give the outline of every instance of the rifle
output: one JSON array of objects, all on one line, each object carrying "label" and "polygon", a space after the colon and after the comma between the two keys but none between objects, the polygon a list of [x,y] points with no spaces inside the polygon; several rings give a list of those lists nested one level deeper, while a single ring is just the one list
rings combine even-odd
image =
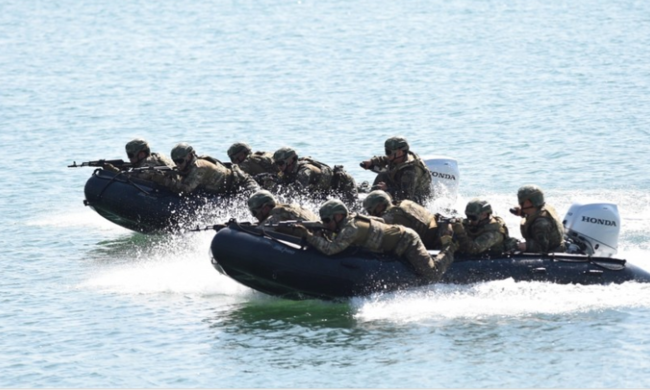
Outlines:
[{"label": "rifle", "polygon": [[387,170],[386,168],[382,168],[378,166],[372,165],[368,168],[366,168],[363,162],[362,162],[359,164],[361,168],[362,168],[370,170],[373,172],[377,173],[377,174],[386,172]]},{"label": "rifle", "polygon": [[293,220],[288,220],[284,221],[281,221],[276,224],[265,225],[271,227],[278,227],[293,228],[299,225],[301,225],[310,230],[323,230],[328,229],[320,222],[311,221]]},{"label": "rifle", "polygon": [[435,216],[436,218],[436,222],[440,224],[443,223],[449,224],[466,223],[464,222],[466,221],[461,218],[455,217],[447,217],[440,214],[436,214]]},{"label": "rifle", "polygon": [[130,162],[126,162],[120,159],[112,160],[108,160],[102,159],[99,160],[83,162],[78,165],[74,160],[72,165],[68,165],[69,168],[86,167],[102,167],[106,164],[110,164],[123,170],[133,167]]},{"label": "rifle", "polygon": [[[213,230],[217,231],[217,232],[224,228],[229,226],[230,223],[236,223],[236,219],[231,219],[229,222],[221,224],[217,224],[203,227],[198,226],[198,224],[196,228],[188,230],[191,232],[195,232]],[[250,222],[240,222],[239,225],[249,227],[256,226],[256,225]]]},{"label": "rifle", "polygon": [[144,167],[132,168],[128,173],[140,172],[147,171],[154,171],[163,173],[170,172],[178,172],[177,168],[175,167],[171,167],[164,165],[160,166],[148,166]]}]

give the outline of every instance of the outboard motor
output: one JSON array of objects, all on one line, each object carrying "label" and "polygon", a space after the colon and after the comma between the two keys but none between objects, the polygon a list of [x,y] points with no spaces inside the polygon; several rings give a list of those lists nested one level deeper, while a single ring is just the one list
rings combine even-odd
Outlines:
[{"label": "outboard motor", "polygon": [[581,252],[590,256],[605,257],[611,257],[617,253],[618,241],[620,230],[620,216],[618,210],[617,205],[610,203],[600,203],[588,204],[574,203],[569,209],[563,221],[565,229],[565,234],[568,242],[567,249],[568,252]]},{"label": "outboard motor", "polygon": [[423,158],[426,165],[432,173],[432,184],[436,200],[437,199],[442,198],[446,198],[454,204],[457,198],[459,181],[460,178],[457,160],[449,157],[441,156],[431,156]]}]

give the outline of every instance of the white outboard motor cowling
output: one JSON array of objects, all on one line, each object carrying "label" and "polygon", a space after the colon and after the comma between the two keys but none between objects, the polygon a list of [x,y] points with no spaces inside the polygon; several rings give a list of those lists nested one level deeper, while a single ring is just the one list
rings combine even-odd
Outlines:
[{"label": "white outboard motor cowling", "polygon": [[432,184],[434,192],[436,198],[445,198],[453,202],[457,199],[459,180],[460,178],[458,164],[457,160],[449,157],[441,156],[427,156],[422,159],[431,172],[432,176]]},{"label": "white outboard motor cowling", "polygon": [[621,223],[617,205],[610,203],[598,203],[588,204],[574,203],[569,209],[563,221],[566,237],[580,247],[580,249],[590,256],[605,257],[611,257],[617,253],[619,235]]}]

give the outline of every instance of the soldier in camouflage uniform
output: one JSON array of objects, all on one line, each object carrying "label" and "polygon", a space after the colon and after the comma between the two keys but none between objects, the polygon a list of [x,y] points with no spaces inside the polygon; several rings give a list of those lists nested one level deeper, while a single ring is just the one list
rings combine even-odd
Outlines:
[{"label": "soldier in camouflage uniform", "polygon": [[465,213],[467,217],[465,221],[453,224],[453,230],[459,246],[457,253],[473,254],[474,255],[486,252],[492,254],[502,254],[505,250],[504,244],[508,241],[509,235],[507,227],[504,220],[500,217],[493,215],[492,207],[487,201],[476,198],[469,201],[466,207]]},{"label": "soldier in camouflage uniform", "polygon": [[532,185],[525,185],[518,189],[518,199],[519,205],[509,210],[515,215],[523,217],[520,228],[522,236],[526,241],[519,244],[519,250],[529,252],[539,252],[543,253],[554,252],[565,252],[564,239],[564,229],[561,220],[553,207],[545,203],[544,195],[542,191],[538,186]]},{"label": "soldier in camouflage uniform", "polygon": [[[423,243],[427,249],[441,249],[440,233],[437,221],[437,216],[431,213],[421,205],[409,200],[403,200],[393,204],[391,198],[385,191],[379,190],[374,190],[368,194],[363,203],[363,207],[369,215],[380,217],[388,224],[395,225],[401,225],[413,229],[420,237]],[[446,234],[451,234],[450,230]]]},{"label": "soldier in camouflage uniform", "polygon": [[[175,166],[173,162],[169,158],[162,154],[156,152],[152,153],[148,143],[146,140],[140,138],[136,138],[126,143],[125,148],[126,152],[132,166],[124,169],[136,168],[155,167],[165,166],[171,168]],[[151,171],[140,171],[133,174],[136,177],[146,180],[151,180],[151,176],[155,174]],[[104,169],[114,172],[118,172],[121,170],[109,163],[103,165]]]},{"label": "soldier in camouflage uniform", "polygon": [[233,164],[237,164],[242,170],[252,176],[261,173],[277,173],[277,169],[274,165],[272,153],[266,152],[262,152],[260,151],[253,153],[251,147],[246,143],[238,142],[231,145],[227,151],[228,156]]},{"label": "soldier in camouflage uniform", "polygon": [[453,252],[454,248],[451,236],[443,236],[442,241],[449,250],[440,252],[435,258],[431,258],[416,232],[409,228],[403,226],[385,224],[381,218],[351,214],[343,203],[339,200],[334,199],[326,202],[321,206],[319,212],[321,219],[327,230],[335,234],[332,240],[314,235],[301,225],[297,235],[305,237],[307,242],[326,255],[334,255],[353,245],[359,246],[374,252],[393,254],[400,257],[404,257],[414,268],[416,273],[433,281],[439,280],[453,261]]},{"label": "soldier in camouflage uniform", "polygon": [[299,158],[294,150],[288,147],[284,147],[277,150],[273,156],[274,162],[279,170],[280,184],[286,186],[290,186],[293,190],[316,199],[325,199],[329,196],[341,197],[346,203],[352,206],[356,202],[358,193],[356,184],[354,180],[343,168],[343,166],[335,166],[334,169],[325,164],[312,159],[308,157]]},{"label": "soldier in camouflage uniform", "polygon": [[272,153],[258,151],[253,153],[251,148],[247,143],[237,142],[230,146],[227,153],[232,163],[238,165],[240,169],[251,176],[263,187],[270,190],[275,182],[269,178],[278,174],[278,170],[274,163]]},{"label": "soldier in camouflage uniform", "polygon": [[319,221],[318,216],[310,210],[303,207],[297,204],[286,204],[278,203],[274,196],[268,190],[261,190],[252,195],[248,201],[248,207],[251,213],[259,222],[258,226],[267,229],[275,230],[284,233],[292,234],[292,229],[288,228],[269,226],[272,225],[277,225],[278,222],[290,220],[313,221]]},{"label": "soldier in camouflage uniform", "polygon": [[186,143],[180,143],[173,148],[171,154],[178,170],[178,175],[159,175],[157,182],[164,185],[174,192],[189,194],[198,189],[212,194],[223,195],[250,194],[260,189],[257,183],[248,175],[242,171],[235,165],[215,163],[203,158],[198,158],[192,146]]},{"label": "soldier in camouflage uniform", "polygon": [[385,142],[385,156],[375,156],[368,160],[362,162],[361,166],[365,169],[387,169],[378,174],[373,184],[373,189],[380,189],[386,191],[396,202],[407,198],[423,206],[432,196],[432,174],[423,161],[418,155],[411,151],[407,140],[402,137],[390,137]]}]

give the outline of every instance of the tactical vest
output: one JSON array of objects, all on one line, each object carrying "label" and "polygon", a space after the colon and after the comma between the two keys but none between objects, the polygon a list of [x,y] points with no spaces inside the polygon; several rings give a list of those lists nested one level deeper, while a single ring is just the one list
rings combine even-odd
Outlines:
[{"label": "tactical vest", "polygon": [[402,200],[395,206],[390,207],[385,211],[384,216],[387,214],[392,214],[401,219],[406,221],[403,225],[412,229],[417,233],[428,248],[433,247],[438,235],[437,224],[435,217],[431,214],[422,206],[410,200]]},{"label": "tactical vest", "polygon": [[557,213],[553,207],[549,205],[545,205],[534,214],[529,216],[521,221],[520,230],[523,238],[527,240],[532,239],[532,234],[531,229],[535,221],[540,218],[544,218],[550,220],[553,227],[554,227],[549,238],[549,251],[563,251],[564,247],[563,243],[564,229],[560,219],[557,214]]},{"label": "tactical vest", "polygon": [[398,172],[408,168],[413,167],[420,172],[420,176],[426,181],[430,184],[431,182],[431,174],[429,170],[426,166],[424,162],[418,155],[413,152],[407,152],[408,157],[405,162],[397,164],[394,169],[389,172],[389,177],[393,180],[397,180],[397,174]]},{"label": "tactical vest", "polygon": [[197,158],[192,168],[192,171],[185,175],[187,177],[192,177],[193,171],[200,169],[206,171],[203,175],[203,182],[198,185],[196,189],[201,189],[213,193],[223,194],[223,193],[227,192],[226,189],[229,184],[227,180],[231,180],[231,173],[229,169],[223,165],[211,163],[208,159]]},{"label": "tactical vest", "polygon": [[136,168],[145,167],[149,167],[166,166],[173,167],[174,163],[163,155],[153,152],[155,153],[151,153],[148,157],[142,160],[136,165],[133,166]]},{"label": "tactical vest", "polygon": [[508,229],[505,222],[501,217],[497,216],[492,216],[487,224],[479,226],[476,230],[469,228],[465,228],[465,231],[468,237],[473,240],[485,233],[490,232],[497,232],[503,235],[503,239],[501,243],[493,245],[492,247],[488,248],[488,252],[493,253],[499,254],[504,252],[504,245],[505,241],[509,238],[509,234]]},{"label": "tactical vest", "polygon": [[389,187],[394,187],[398,192],[390,194],[397,200],[401,199],[405,196],[399,192],[403,190],[401,180],[401,178],[405,170],[410,169],[415,170],[416,174],[417,187],[411,200],[413,200],[420,204],[424,204],[431,195],[431,191],[432,175],[422,159],[420,159],[418,155],[409,151],[407,161],[401,163],[389,168],[387,175]]},{"label": "tactical vest", "polygon": [[393,252],[397,246],[404,233],[404,228],[398,225],[388,225],[358,214],[351,217],[358,230],[358,233],[352,245],[357,245],[376,252]]},{"label": "tactical vest", "polygon": [[242,170],[252,176],[262,173],[277,173],[277,169],[275,167],[273,163],[273,157],[271,153],[258,151],[251,154],[242,162],[239,165]]},{"label": "tactical vest", "polygon": [[329,190],[332,179],[332,168],[321,162],[314,160],[310,157],[303,157],[297,160],[294,172],[285,175],[284,182],[290,184],[296,182],[301,172],[306,170],[311,172],[309,175],[309,183],[298,182],[305,187],[311,187],[310,190],[325,191]]},{"label": "tactical vest", "polygon": [[271,210],[269,219],[273,219],[274,222],[289,220],[318,221],[319,219],[314,213],[308,210],[304,209],[300,206],[296,204],[278,204]]},{"label": "tactical vest", "polygon": [[200,155],[202,156],[198,156],[195,158],[208,161],[216,165],[223,165],[223,163],[219,160],[213,157],[206,155]]}]

